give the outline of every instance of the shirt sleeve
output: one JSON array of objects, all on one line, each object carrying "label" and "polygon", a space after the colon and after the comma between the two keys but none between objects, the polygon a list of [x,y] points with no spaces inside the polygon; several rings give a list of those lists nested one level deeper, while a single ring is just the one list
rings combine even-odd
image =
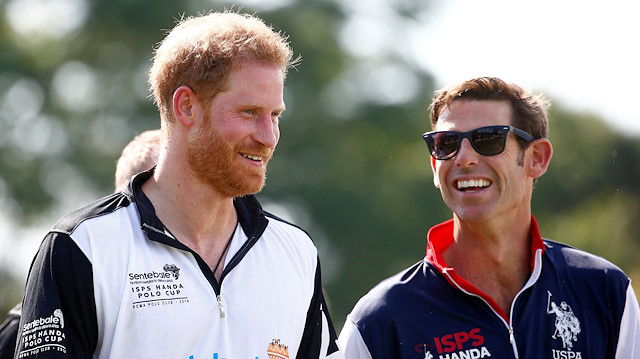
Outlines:
[{"label": "shirt sleeve", "polygon": [[339,338],[340,349],[341,349],[344,355],[345,359],[373,359],[359,331],[353,322],[348,317],[341,332]]},{"label": "shirt sleeve", "polygon": [[16,340],[20,318],[21,304],[17,304],[14,308],[10,310],[4,322],[0,326],[0,359],[13,359],[16,345]]},{"label": "shirt sleeve", "polygon": [[50,232],[45,238],[31,266],[26,286],[15,357],[20,359],[45,358],[91,358],[96,347],[98,334],[92,275],[91,263],[74,242],[67,234]]},{"label": "shirt sleeve", "polygon": [[616,353],[616,359],[630,359],[640,357],[640,308],[634,291],[630,283],[627,288],[625,307],[621,320],[620,331]]},{"label": "shirt sleeve", "polygon": [[320,264],[318,259],[318,263],[316,267],[314,293],[310,303],[304,330],[299,349],[296,358],[301,359],[317,358],[324,359],[342,359],[344,358],[337,345],[337,336],[330,317],[322,290]]}]

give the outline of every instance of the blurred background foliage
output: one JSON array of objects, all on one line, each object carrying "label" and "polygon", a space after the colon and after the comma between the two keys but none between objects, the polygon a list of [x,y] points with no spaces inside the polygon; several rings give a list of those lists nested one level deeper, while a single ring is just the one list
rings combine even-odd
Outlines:
[{"label": "blurred background foliage", "polygon": [[[182,14],[191,15],[230,7],[258,15],[289,36],[295,52],[304,58],[300,65],[289,73],[284,96],[288,109],[281,121],[281,141],[270,165],[266,189],[259,195],[266,208],[307,228],[318,246],[323,266],[325,288],[338,331],[356,300],[378,282],[424,257],[426,230],[451,216],[432,183],[428,154],[420,135],[429,129],[427,110],[435,85],[433,76],[406,48],[412,29],[428,18],[433,3],[419,0],[373,1],[383,15],[373,19],[358,10],[369,5],[366,0],[280,0],[244,2],[183,1],[131,0],[0,0],[0,227],[0,251],[0,316],[19,300],[29,262],[46,230],[63,214],[95,198],[112,192],[115,162],[125,144],[136,134],[159,126],[157,111],[149,98],[146,77],[154,47]],[[549,171],[539,180],[534,191],[533,210],[541,226],[543,236],[578,246],[615,262],[633,276],[640,278],[640,267],[637,260],[640,232],[640,189],[635,178],[640,172],[640,139],[612,131],[600,117],[565,109],[552,99],[550,137],[555,151]],[[25,242],[30,242],[30,251],[11,252]]]}]

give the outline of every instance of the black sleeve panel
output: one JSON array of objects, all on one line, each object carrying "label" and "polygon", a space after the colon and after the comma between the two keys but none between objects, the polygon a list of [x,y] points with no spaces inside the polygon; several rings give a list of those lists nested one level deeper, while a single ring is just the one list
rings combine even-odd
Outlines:
[{"label": "black sleeve panel", "polygon": [[0,326],[0,359],[12,359],[15,351],[18,330],[20,318],[21,304],[18,304],[8,313],[6,319]]},{"label": "black sleeve panel", "polygon": [[45,238],[31,266],[26,287],[15,358],[91,358],[96,347],[98,335],[97,320],[93,287],[92,264],[71,238],[66,234],[50,232]]},{"label": "black sleeve panel", "polygon": [[320,263],[318,259],[315,277],[315,287],[308,311],[304,330],[299,349],[296,358],[298,359],[321,358],[326,358],[339,351],[337,344],[337,336],[330,317],[322,290]]}]

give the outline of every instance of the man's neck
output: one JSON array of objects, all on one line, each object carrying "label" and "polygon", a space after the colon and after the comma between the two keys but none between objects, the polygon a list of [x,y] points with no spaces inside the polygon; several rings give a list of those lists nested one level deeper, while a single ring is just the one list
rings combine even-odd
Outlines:
[{"label": "man's neck", "polygon": [[530,274],[531,242],[530,233],[531,219],[530,214],[519,218],[503,218],[499,221],[477,222],[469,223],[454,217],[454,240],[449,248],[444,251],[443,256],[448,266],[455,268],[457,274],[494,299],[505,313],[509,313],[509,309],[514,298],[524,285]]},{"label": "man's neck", "polygon": [[179,241],[198,253],[212,269],[225,253],[227,245],[236,228],[238,219],[232,198],[224,197],[211,187],[195,179],[188,168],[172,168],[159,163],[153,177],[143,184],[142,189],[153,204],[156,214],[170,233]]}]

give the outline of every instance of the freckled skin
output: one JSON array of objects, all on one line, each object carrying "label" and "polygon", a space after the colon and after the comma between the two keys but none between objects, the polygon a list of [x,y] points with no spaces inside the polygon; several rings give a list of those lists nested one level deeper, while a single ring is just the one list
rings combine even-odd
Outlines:
[{"label": "freckled skin", "polygon": [[249,62],[231,73],[226,90],[217,94],[205,110],[203,125],[189,141],[188,157],[193,172],[200,180],[216,189],[221,194],[229,198],[258,192],[264,187],[267,164],[274,151],[280,137],[278,119],[285,108],[283,97],[283,73],[279,67],[268,66],[255,62]]}]

